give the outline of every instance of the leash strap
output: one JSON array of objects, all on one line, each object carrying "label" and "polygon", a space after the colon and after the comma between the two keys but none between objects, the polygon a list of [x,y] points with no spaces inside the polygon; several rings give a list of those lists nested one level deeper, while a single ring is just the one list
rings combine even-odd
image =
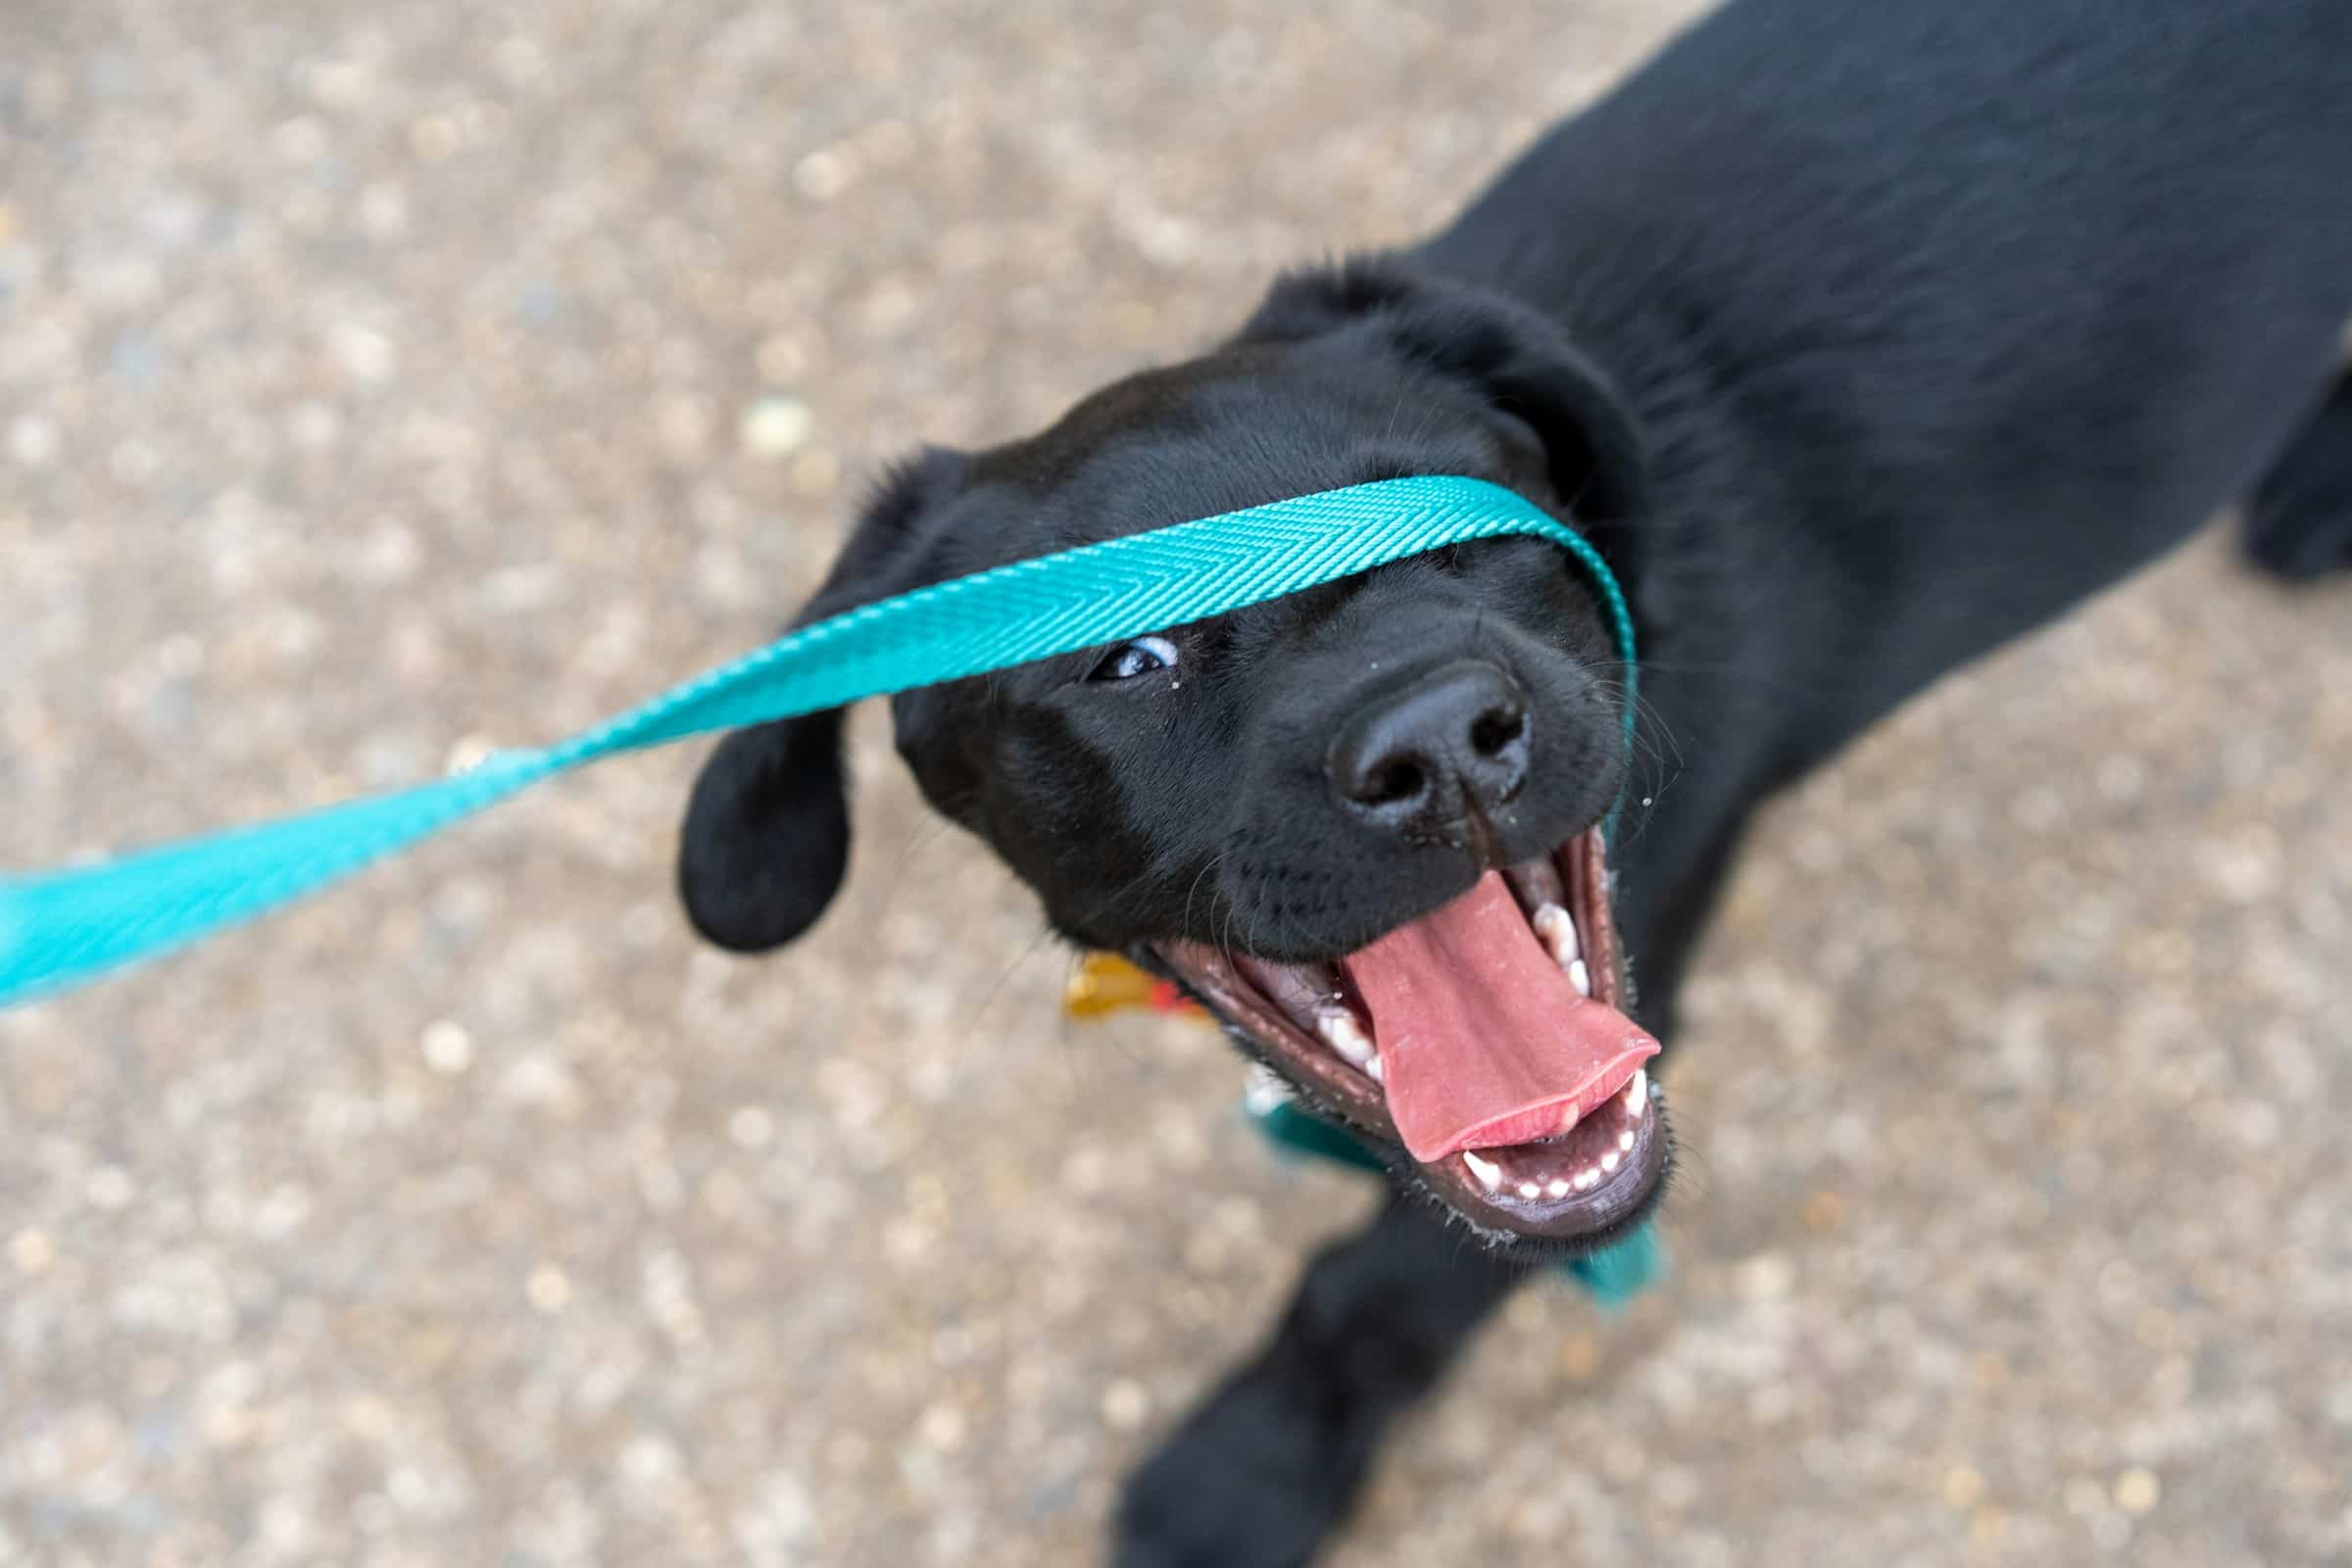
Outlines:
[{"label": "leash strap", "polygon": [[1447,545],[1509,535],[1539,535],[1569,551],[1593,578],[1624,660],[1630,744],[1637,671],[1632,620],[1621,591],[1592,546],[1514,492],[1472,477],[1419,475],[1294,497],[1021,562],[891,597],[808,626],[575,736],[545,748],[498,753],[473,770],[436,782],[122,857],[88,867],[0,879],[0,1008],[46,995],[235,925],[336,880],[547,778],[611,755],[1008,667],[1213,616]]}]

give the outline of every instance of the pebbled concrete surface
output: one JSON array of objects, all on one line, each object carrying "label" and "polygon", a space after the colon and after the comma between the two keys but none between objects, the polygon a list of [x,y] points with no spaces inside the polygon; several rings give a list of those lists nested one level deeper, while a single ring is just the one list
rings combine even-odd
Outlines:
[{"label": "pebbled concrete surface", "polygon": [[[980,441],[1027,428],[1093,384],[1225,327],[1278,265],[1430,224],[1527,136],[1637,59],[1683,8],[1630,0],[1437,15],[1382,0],[1295,15],[1243,4],[734,6],[715,0],[528,0],[507,7],[15,0],[0,104],[0,864],[34,864],[423,776],[486,744],[557,734],[762,637],[813,580],[863,477],[918,438]],[[48,1564],[1085,1563],[1122,1467],[1270,1318],[1304,1249],[1369,1205],[1353,1178],[1274,1165],[1231,1116],[1237,1076],[1217,1042],[1179,1024],[1064,1025],[1054,1007],[1064,964],[1006,877],[919,814],[871,713],[858,732],[863,832],[851,890],[821,935],[781,962],[736,963],[689,945],[665,889],[688,752],[611,764],[272,923],[86,995],[0,1017],[0,1561]],[[2352,908],[2352,585],[2283,596],[2207,543],[2072,623],[1948,685],[1774,813],[1714,944],[1675,1073],[1691,1175],[1671,1216],[1674,1279],[1615,1322],[1562,1292],[1530,1293],[1390,1459],[1337,1563],[2191,1564],[2352,1561],[2352,1167],[2344,961]]]}]

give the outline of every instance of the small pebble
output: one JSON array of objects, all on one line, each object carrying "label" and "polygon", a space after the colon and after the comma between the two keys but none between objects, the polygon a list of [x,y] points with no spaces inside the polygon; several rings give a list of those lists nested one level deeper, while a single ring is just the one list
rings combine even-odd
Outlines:
[{"label": "small pebble", "polygon": [[747,1150],[760,1150],[768,1147],[774,1136],[774,1120],[772,1114],[761,1105],[745,1105],[733,1110],[728,1119],[728,1135],[738,1147]]},{"label": "small pebble", "polygon": [[798,399],[784,396],[760,397],[745,409],[739,421],[739,441],[748,454],[766,459],[777,459],[791,455],[804,445],[813,430],[813,415],[807,404]]},{"label": "small pebble", "polygon": [[544,1314],[552,1314],[562,1310],[571,1298],[572,1289],[567,1277],[562,1270],[552,1265],[540,1265],[532,1270],[525,1283],[526,1298],[533,1308]]},{"label": "small pebble", "polygon": [[455,1020],[441,1019],[427,1026],[420,1039],[420,1049],[426,1062],[434,1071],[453,1076],[464,1072],[472,1064],[475,1053],[471,1035]]},{"label": "small pebble", "polygon": [[1119,1378],[1106,1385],[1101,1399],[1101,1411],[1105,1423],[1115,1430],[1130,1431],[1139,1428],[1148,1417],[1151,1409],[1151,1398],[1146,1389],[1133,1379]]},{"label": "small pebble", "polygon": [[918,1425],[922,1441],[931,1447],[944,1451],[953,1451],[962,1446],[965,1438],[967,1422],[963,1412],[953,1404],[942,1402],[928,1407],[921,1416]]},{"label": "small pebble", "polygon": [[847,191],[858,179],[860,172],[856,152],[847,146],[819,150],[807,155],[796,164],[793,175],[795,186],[812,201],[824,202],[832,200]]},{"label": "small pebble", "polygon": [[11,422],[6,433],[9,455],[20,466],[28,469],[46,468],[58,458],[62,445],[62,436],[55,422],[39,415],[23,415]]},{"label": "small pebble", "polygon": [[89,1174],[84,1185],[84,1195],[91,1203],[103,1209],[119,1210],[128,1206],[135,1196],[135,1187],[129,1175],[118,1165],[101,1165]]},{"label": "small pebble", "polygon": [[808,353],[797,340],[784,334],[775,334],[761,341],[756,353],[756,364],[760,376],[771,382],[789,382],[801,375],[808,366]]},{"label": "small pebble", "polygon": [[1743,1261],[1737,1272],[1740,1293],[1752,1302],[1785,1298],[1794,1287],[1796,1274],[1795,1265],[1788,1255],[1776,1251],[1757,1254]]},{"label": "small pebble", "polygon": [[454,775],[469,771],[485,762],[496,751],[495,744],[485,737],[469,734],[462,737],[452,745],[444,760],[443,766],[446,773]]},{"label": "small pebble", "polygon": [[11,1259],[20,1272],[28,1275],[40,1273],[50,1265],[55,1256],[55,1247],[49,1237],[40,1229],[28,1228],[19,1232],[12,1238],[9,1249]]}]

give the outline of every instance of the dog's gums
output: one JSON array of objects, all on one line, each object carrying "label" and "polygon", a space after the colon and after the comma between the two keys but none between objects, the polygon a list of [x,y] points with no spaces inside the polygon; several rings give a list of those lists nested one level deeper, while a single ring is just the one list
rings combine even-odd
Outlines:
[{"label": "dog's gums", "polygon": [[1186,940],[1153,944],[1153,956],[1237,1034],[1247,1050],[1316,1109],[1374,1140],[1441,1200],[1494,1243],[1587,1247],[1609,1240],[1644,1215],[1659,1195],[1671,1151],[1659,1091],[1643,1065],[1660,1047],[1626,1016],[1630,989],[1609,905],[1610,883],[1599,830],[1585,831],[1552,855],[1488,873],[1461,898],[1329,964],[1282,964]]}]

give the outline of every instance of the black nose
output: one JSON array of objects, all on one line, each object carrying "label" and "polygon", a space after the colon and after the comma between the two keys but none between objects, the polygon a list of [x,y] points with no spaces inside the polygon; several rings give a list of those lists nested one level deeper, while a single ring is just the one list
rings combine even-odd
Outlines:
[{"label": "black nose", "polygon": [[1482,661],[1462,661],[1443,666],[1350,717],[1334,738],[1327,759],[1327,770],[1342,807],[1371,824],[1401,833],[1444,834],[1467,821],[1473,811],[1488,816],[1516,794],[1526,778],[1530,726],[1528,694],[1498,666]]}]

